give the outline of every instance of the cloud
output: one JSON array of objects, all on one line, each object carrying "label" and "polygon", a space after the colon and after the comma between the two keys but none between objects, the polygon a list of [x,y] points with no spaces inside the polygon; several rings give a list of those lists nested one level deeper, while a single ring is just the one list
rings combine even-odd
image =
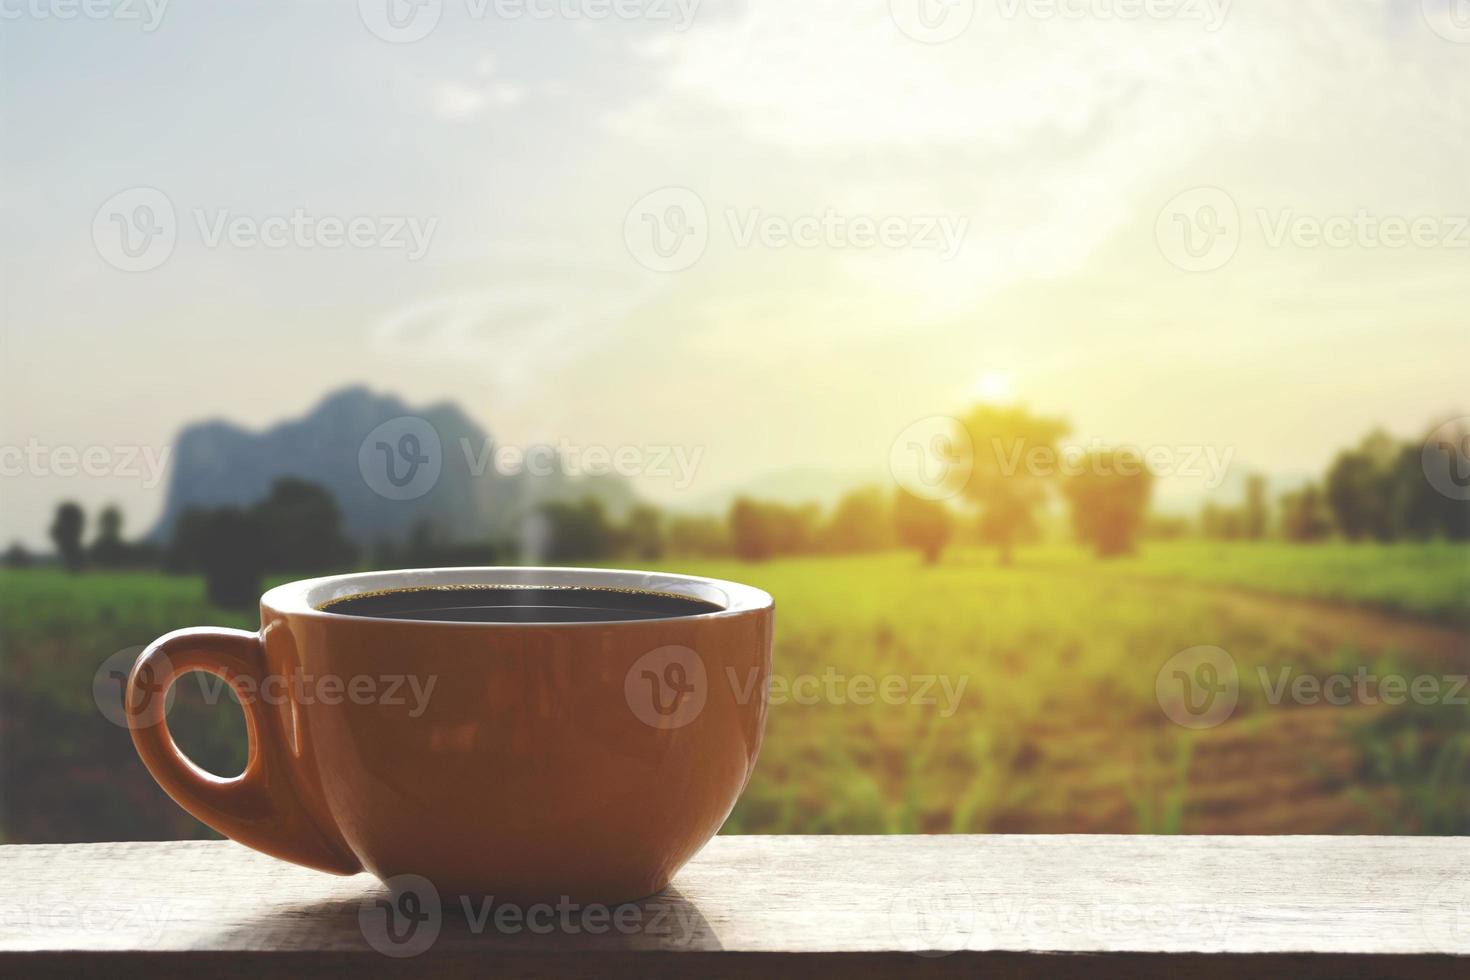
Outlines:
[{"label": "cloud", "polygon": [[439,80],[428,85],[430,108],[438,118],[450,121],[466,120],[478,116],[487,109],[510,107],[520,103],[526,95],[525,87],[519,84],[497,79],[495,61],[487,56],[482,56],[475,62],[469,81]]},{"label": "cloud", "polygon": [[1345,5],[1321,0],[1247,6],[1220,0],[1158,5],[1175,16],[1149,20],[1121,19],[1115,0],[1078,0],[1062,4],[982,0],[967,31],[946,45],[920,44],[897,27],[886,0],[750,0],[732,16],[702,19],[684,35],[644,42],[634,51],[657,70],[661,85],[603,119],[607,129],[658,158],[663,172],[690,174],[689,183],[712,203],[788,212],[818,202],[850,214],[948,213],[966,216],[971,230],[957,260],[939,264],[924,256],[852,252],[839,265],[859,292],[890,295],[934,318],[954,315],[1000,287],[1073,272],[1130,224],[1151,216],[1183,187],[1227,181],[1244,188],[1284,164],[1282,139],[1320,144],[1298,158],[1332,157],[1333,174],[1349,203],[1366,204],[1350,175],[1357,166],[1388,193],[1395,168],[1365,133],[1387,133],[1463,161],[1470,91],[1462,84],[1467,47],[1445,43],[1426,27],[1415,0]]},{"label": "cloud", "polygon": [[544,256],[537,260],[523,256],[517,261],[502,256],[493,263],[494,273],[480,277],[479,284],[424,295],[387,312],[370,328],[370,349],[385,362],[397,364],[413,363],[474,368],[509,399],[534,395],[550,372],[594,357],[601,345],[615,337],[631,313],[651,297],[647,281],[590,266],[572,266],[563,258]]}]

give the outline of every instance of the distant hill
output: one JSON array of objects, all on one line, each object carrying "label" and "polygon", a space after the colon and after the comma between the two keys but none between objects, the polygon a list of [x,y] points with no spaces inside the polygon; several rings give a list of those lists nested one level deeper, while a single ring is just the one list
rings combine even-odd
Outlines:
[{"label": "distant hill", "polygon": [[[429,520],[446,541],[469,542],[512,535],[522,518],[546,501],[596,497],[618,516],[637,500],[628,481],[616,476],[570,478],[557,465],[549,475],[501,474],[488,461],[489,435],[456,405],[447,402],[416,409],[396,397],[357,386],[331,393],[306,415],[256,432],[220,419],[186,426],[176,439],[163,515],[147,536],[157,542],[167,541],[184,510],[193,506],[249,505],[267,495],[273,480],[290,475],[322,485],[335,497],[343,515],[346,534],[364,547],[381,540],[402,541],[419,521]],[[374,492],[359,466],[359,450],[367,436],[382,423],[406,416],[424,418],[439,435],[443,469],[432,489],[415,499],[393,500]]]}]

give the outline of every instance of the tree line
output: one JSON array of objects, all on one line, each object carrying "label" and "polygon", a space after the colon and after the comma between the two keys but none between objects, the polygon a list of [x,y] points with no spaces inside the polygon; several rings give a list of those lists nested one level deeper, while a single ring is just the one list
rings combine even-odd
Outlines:
[{"label": "tree line", "polygon": [[[1429,445],[1426,462],[1426,443],[1398,440],[1380,430],[1374,430],[1353,447],[1339,451],[1320,481],[1311,481],[1278,496],[1274,515],[1265,477],[1253,475],[1246,480],[1244,500],[1236,507],[1207,503],[1201,512],[1199,530],[1204,537],[1223,540],[1261,540],[1273,536],[1293,543],[1313,543],[1337,536],[1349,541],[1470,540],[1470,502],[1442,492],[1430,480],[1425,466],[1440,465],[1448,477],[1456,460],[1447,454],[1435,455],[1443,448]],[[1459,437],[1470,440],[1470,431]]]},{"label": "tree line", "polygon": [[[1073,536],[1103,558],[1129,554],[1143,537],[1196,535],[1223,540],[1281,539],[1304,544],[1337,536],[1350,540],[1470,539],[1470,503],[1440,492],[1426,476],[1424,446],[1375,432],[1337,455],[1323,477],[1270,500],[1266,478],[1250,475],[1240,504],[1205,503],[1197,522],[1148,513],[1155,476],[1135,449],[1093,449],[1065,474],[1016,462],[1037,452],[1055,454],[1069,429],[1064,420],[1030,414],[1025,408],[980,406],[961,419],[970,449],[946,461],[964,472],[963,482],[947,501],[871,485],[850,491],[831,508],[738,497],[723,516],[669,513],[643,503],[615,518],[597,498],[546,503],[527,515],[517,539],[465,543],[431,521],[420,522],[400,541],[382,539],[364,553],[346,536],[338,503],[324,487],[299,479],[282,478],[254,505],[186,509],[165,546],[124,540],[122,512],[113,505],[102,510],[89,542],[83,509],[72,501],[59,504],[49,531],[58,563],[68,570],[150,568],[203,575],[210,600],[227,608],[253,605],[267,575],[311,575],[362,567],[384,568],[622,560],[652,563],[667,556],[728,557],[754,562],[794,555],[869,552],[900,547],[916,551],[925,563],[936,563],[950,544],[961,538],[995,548],[1001,564],[1010,564],[1016,546],[1040,537],[1042,512],[1052,503],[1065,504]],[[17,544],[4,557],[12,568],[30,564],[34,558]]]}]

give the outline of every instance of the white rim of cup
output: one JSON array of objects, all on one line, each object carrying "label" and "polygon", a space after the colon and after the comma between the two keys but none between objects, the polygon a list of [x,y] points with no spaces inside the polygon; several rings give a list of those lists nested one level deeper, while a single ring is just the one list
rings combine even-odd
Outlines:
[{"label": "white rim of cup", "polygon": [[261,599],[262,606],[288,615],[337,620],[363,621],[361,617],[320,608],[327,603],[357,595],[393,590],[455,586],[601,588],[660,593],[691,598],[721,607],[708,613],[634,620],[606,620],[560,623],[449,622],[440,620],[392,619],[393,623],[459,628],[494,629],[524,629],[530,627],[574,628],[624,626],[673,621],[695,621],[735,616],[774,607],[772,596],[760,589],[724,580],[661,572],[601,568],[535,567],[508,566],[411,569],[355,573],[297,581],[272,588]]}]

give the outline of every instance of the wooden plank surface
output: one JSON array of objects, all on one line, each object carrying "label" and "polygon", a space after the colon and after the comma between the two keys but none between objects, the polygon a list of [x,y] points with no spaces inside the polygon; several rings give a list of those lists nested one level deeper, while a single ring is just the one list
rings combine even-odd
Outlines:
[{"label": "wooden plank surface", "polygon": [[852,977],[896,975],[1096,976],[1125,972],[1138,976],[1470,976],[1470,838],[940,836],[932,837],[718,837],[658,896],[615,909],[505,906],[488,896],[439,895],[439,905],[385,906],[389,892],[367,874],[343,879],[283,864],[226,841],[0,847],[0,974],[11,975],[253,975],[278,970],[304,976],[604,975],[747,975],[751,971]]}]

